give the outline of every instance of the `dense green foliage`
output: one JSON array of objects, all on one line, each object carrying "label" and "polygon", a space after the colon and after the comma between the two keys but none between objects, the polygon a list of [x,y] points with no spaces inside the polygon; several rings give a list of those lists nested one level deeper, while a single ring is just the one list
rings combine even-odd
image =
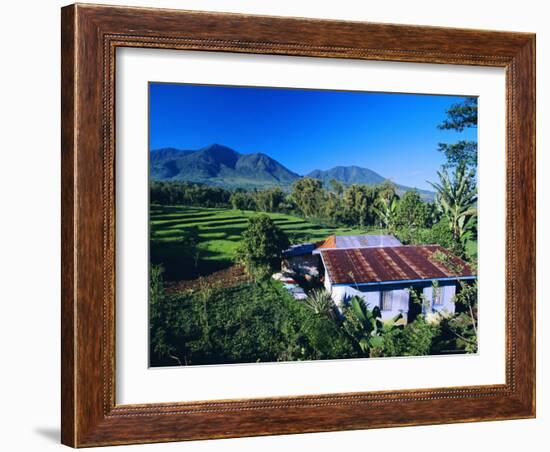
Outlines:
[{"label": "dense green foliage", "polygon": [[403,195],[397,204],[395,215],[396,228],[406,228],[413,229],[426,228],[433,225],[434,211],[433,205],[422,201],[419,194],[416,190],[412,190]]},{"label": "dense green foliage", "polygon": [[422,317],[418,317],[415,321],[407,325],[398,336],[394,338],[394,356],[419,356],[431,354],[432,347],[437,337],[440,333],[439,326],[435,323],[432,324],[427,322]]},{"label": "dense green foliage", "polygon": [[[460,132],[468,128],[477,128],[478,114],[477,98],[471,97],[460,103],[454,104],[448,109],[446,119],[437,127],[443,130],[452,130]],[[460,140],[453,144],[446,143],[439,143],[438,150],[444,154],[447,160],[446,167],[452,167],[464,166],[470,168],[476,169],[477,165],[477,141],[469,140]]]},{"label": "dense green foliage", "polygon": [[328,317],[332,317],[336,314],[335,307],[334,303],[330,295],[326,290],[322,289],[313,289],[309,294],[305,302],[306,306],[308,306],[315,314],[322,315]]},{"label": "dense green foliage", "polygon": [[398,215],[398,205],[399,207],[398,199],[395,195],[390,197],[380,197],[379,200],[378,205],[374,207],[374,211],[381,223],[389,232],[394,233],[397,227]]},{"label": "dense green foliage", "polygon": [[350,340],[337,323],[325,316],[316,314],[304,304],[296,302],[278,283],[270,281],[262,284],[243,284],[235,287],[214,289],[206,287],[195,293],[189,292],[157,298],[151,304],[151,362],[152,366],[260,362],[329,359],[358,356]]},{"label": "dense green foliage", "polygon": [[210,207],[230,207],[230,202],[231,192],[223,188],[202,184],[186,182],[167,182],[151,181],[149,186],[150,196],[150,204],[173,205],[184,205]]},{"label": "dense green foliage", "polygon": [[169,295],[162,292],[161,270],[157,269],[152,273],[150,316],[150,347],[151,365],[160,366],[335,359],[370,357],[413,356],[474,350],[458,336],[464,329],[456,330],[455,317],[461,323],[465,314],[444,318],[440,322],[428,323],[422,317],[407,325],[399,325],[399,317],[389,322],[381,322],[379,308],[370,309],[359,299],[351,300],[340,317],[329,305],[316,310],[319,304],[295,301],[278,282],[246,283],[226,288],[214,288],[204,284],[199,290]]},{"label": "dense green foliage", "polygon": [[404,244],[420,245],[423,244],[438,244],[452,251],[456,254],[460,255],[462,248],[455,243],[447,222],[445,220],[441,220],[428,228],[424,228],[412,229],[404,227],[396,230],[395,234],[400,241]]},{"label": "dense green foliage", "polygon": [[460,165],[455,169],[454,174],[450,175],[446,169],[437,173],[441,182],[430,184],[437,190],[436,201],[436,206],[442,217],[447,220],[449,228],[456,243],[461,243],[471,236],[470,232],[476,226],[475,219],[477,215],[477,187],[473,170],[467,171],[465,165]]},{"label": "dense green foliage", "polygon": [[370,309],[361,297],[353,296],[344,307],[343,312],[343,319],[342,326],[344,330],[357,346],[363,355],[373,357],[384,356],[384,348],[389,345],[385,343],[389,337],[393,337],[393,331],[399,328],[396,324],[401,318],[401,314],[389,322],[382,322],[380,307],[376,306]]},{"label": "dense green foliage", "polygon": [[294,183],[291,198],[301,213],[306,218],[310,218],[315,217],[319,218],[323,216],[322,210],[324,206],[325,196],[326,194],[323,188],[322,182],[316,179],[309,178],[305,177],[305,178],[300,179]]},{"label": "dense green foliage", "polygon": [[264,214],[249,218],[247,227],[242,236],[242,239],[236,251],[235,255],[236,261],[242,265],[248,274],[257,280],[268,278],[272,273],[280,268],[283,252],[289,247],[290,243],[288,237],[283,230],[278,227],[269,216]]}]

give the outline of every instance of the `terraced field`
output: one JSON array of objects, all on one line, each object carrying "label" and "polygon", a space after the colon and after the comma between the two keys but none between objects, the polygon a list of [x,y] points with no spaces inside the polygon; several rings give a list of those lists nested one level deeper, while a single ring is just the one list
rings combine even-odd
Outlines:
[{"label": "terraced field", "polygon": [[[165,278],[172,280],[188,279],[201,275],[205,275],[232,265],[233,256],[250,217],[258,214],[258,212],[216,208],[206,208],[186,206],[169,206],[151,205],[151,229],[154,233],[154,238],[151,242],[150,254],[152,264],[162,264],[165,268]],[[268,213],[274,222],[288,234],[292,243],[315,241],[321,240],[332,234],[349,235],[365,233],[366,229],[352,228],[326,228],[298,217],[279,213]],[[199,238],[199,252],[197,261],[186,257],[186,250],[180,239],[192,228],[196,228]]]}]

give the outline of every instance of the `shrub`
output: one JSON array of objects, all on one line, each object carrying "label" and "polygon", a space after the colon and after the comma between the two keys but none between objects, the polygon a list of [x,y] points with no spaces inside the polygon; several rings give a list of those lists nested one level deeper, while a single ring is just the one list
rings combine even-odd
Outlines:
[{"label": "shrub", "polygon": [[287,236],[273,221],[268,215],[262,214],[249,219],[247,228],[243,234],[243,238],[236,252],[236,261],[244,266],[246,270],[254,279],[259,280],[263,279],[280,266],[283,251],[289,246],[289,240]]},{"label": "shrub", "polygon": [[434,338],[439,335],[439,326],[434,324],[430,324],[421,317],[406,326],[395,340],[395,348],[396,356],[420,356],[430,354]]},{"label": "shrub", "polygon": [[319,315],[323,315],[328,317],[332,315],[334,306],[333,300],[328,292],[322,289],[314,290],[310,292],[306,300],[306,304],[315,314]]},{"label": "shrub", "polygon": [[462,244],[455,241],[447,222],[441,220],[429,228],[421,228],[417,229],[404,227],[396,231],[396,235],[402,243],[407,244],[419,245],[426,244],[438,244],[458,255],[462,255],[464,251]]}]

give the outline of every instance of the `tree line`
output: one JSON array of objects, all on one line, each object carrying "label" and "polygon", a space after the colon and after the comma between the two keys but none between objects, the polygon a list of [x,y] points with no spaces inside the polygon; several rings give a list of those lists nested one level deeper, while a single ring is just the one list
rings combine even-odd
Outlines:
[{"label": "tree line", "polygon": [[462,165],[453,169],[444,168],[438,173],[439,181],[432,184],[436,193],[434,202],[424,201],[417,190],[411,190],[399,195],[396,186],[388,181],[377,185],[355,184],[346,186],[332,179],[326,188],[320,180],[304,177],[293,183],[290,193],[276,187],[262,190],[249,190],[239,189],[232,191],[220,187],[188,182],[152,182],[150,189],[150,203],[170,205],[180,204],[263,212],[277,212],[295,215],[326,226],[338,227],[343,226],[369,229],[381,228],[397,236],[406,244],[437,243],[450,249],[459,255],[465,256],[465,242],[476,239],[477,228],[476,213],[477,193],[475,173]]},{"label": "tree line", "polygon": [[[150,187],[150,202],[161,204],[181,204],[205,207],[221,207],[262,212],[279,212],[300,216],[310,221],[336,227],[382,228],[395,235],[405,244],[433,243],[445,246],[461,257],[475,259],[475,249],[468,250],[466,244],[477,240],[477,182],[476,178],[477,142],[462,140],[454,144],[440,143],[438,149],[446,156],[446,162],[437,173],[438,181],[429,182],[435,191],[434,202],[423,201],[417,190],[411,190],[399,195],[396,186],[388,180],[378,185],[355,184],[347,186],[333,179],[325,186],[320,180],[304,177],[296,181],[287,192],[278,187],[249,190],[242,189],[230,190],[221,187],[189,182],[166,182],[152,181]],[[443,130],[463,131],[468,128],[477,127],[477,98],[468,98],[463,102],[452,105],[447,111],[446,118],[438,127]]]}]

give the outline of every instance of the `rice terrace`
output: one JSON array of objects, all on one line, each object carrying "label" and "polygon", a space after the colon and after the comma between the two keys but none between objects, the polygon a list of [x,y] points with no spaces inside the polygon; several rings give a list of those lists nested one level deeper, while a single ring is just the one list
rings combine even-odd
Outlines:
[{"label": "rice terrace", "polygon": [[150,367],[354,359],[476,354],[478,350],[477,250],[478,246],[477,181],[477,97],[158,83],[149,83],[149,363]]},{"label": "rice terrace", "polygon": [[[151,227],[155,237],[151,245],[151,257],[153,263],[169,262],[171,256],[177,258],[186,252],[178,248],[181,238],[196,228],[198,243],[198,264],[195,268],[200,268],[204,275],[233,265],[233,257],[242,237],[242,233],[246,230],[249,219],[257,214],[257,212],[218,208],[208,208],[188,206],[172,206],[152,205],[150,213]],[[342,227],[338,228],[322,227],[298,217],[281,213],[267,213],[274,223],[289,235],[290,241],[295,243],[322,240],[331,235],[345,235],[360,234],[368,231],[364,228],[356,228]],[[194,275],[194,266],[177,265],[167,276],[174,280],[185,279]]]}]

